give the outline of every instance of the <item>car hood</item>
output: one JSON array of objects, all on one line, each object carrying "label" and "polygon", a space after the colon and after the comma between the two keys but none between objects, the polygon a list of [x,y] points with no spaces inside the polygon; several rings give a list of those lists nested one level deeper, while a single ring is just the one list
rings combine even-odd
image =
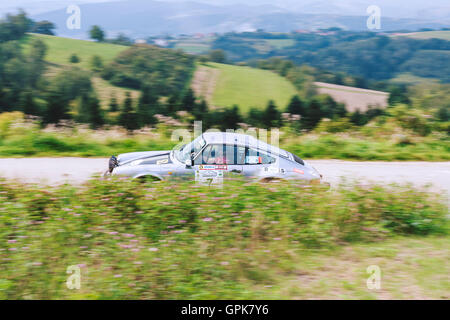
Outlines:
[{"label": "car hood", "polygon": [[165,155],[169,155],[171,151],[167,151],[156,151],[136,152],[120,154],[117,159],[119,164],[120,165],[124,164],[128,162],[145,158],[149,158],[159,156]]}]

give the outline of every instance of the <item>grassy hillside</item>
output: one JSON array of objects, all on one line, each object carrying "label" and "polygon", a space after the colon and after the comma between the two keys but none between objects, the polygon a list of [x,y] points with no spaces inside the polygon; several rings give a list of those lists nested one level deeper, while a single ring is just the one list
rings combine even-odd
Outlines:
[{"label": "grassy hillside", "polygon": [[[37,34],[30,34],[24,41],[24,50],[28,50],[28,44],[32,39],[37,38],[41,39],[47,46],[46,61],[53,65],[47,69],[47,76],[51,77],[61,71],[64,67],[75,66],[85,69],[90,69],[90,61],[93,55],[97,55],[101,57],[104,64],[111,62],[119,53],[129,48],[124,46],[106,43],[99,43],[88,41]],[[110,98],[114,92],[119,103],[124,99],[126,91],[130,91],[135,99],[138,95],[138,91],[134,90],[128,90],[114,86],[98,77],[93,77],[93,84],[104,108],[108,105]],[[69,59],[72,54],[76,54],[80,58],[80,62],[76,64],[70,63]]]},{"label": "grassy hillside", "polygon": [[290,98],[297,93],[295,87],[286,79],[270,71],[247,67],[213,63],[199,66],[194,77],[193,87],[197,95],[205,97],[212,106],[230,106],[234,104],[238,104],[242,112],[246,112],[252,107],[264,109],[270,99],[274,100],[277,106],[284,108],[287,104]]},{"label": "grassy hillside", "polygon": [[427,31],[423,32],[418,32],[407,34],[406,36],[417,39],[431,39],[433,38],[446,40],[450,41],[450,31]]},{"label": "grassy hillside", "polygon": [[76,54],[82,60],[76,65],[82,68],[89,68],[90,59],[95,55],[97,55],[101,57],[104,63],[109,63],[122,51],[126,50],[129,47],[106,43],[99,43],[88,41],[45,35],[31,34],[27,39],[37,38],[41,39],[47,45],[48,49],[46,59],[49,62],[61,65],[70,65],[69,59],[72,54]]}]

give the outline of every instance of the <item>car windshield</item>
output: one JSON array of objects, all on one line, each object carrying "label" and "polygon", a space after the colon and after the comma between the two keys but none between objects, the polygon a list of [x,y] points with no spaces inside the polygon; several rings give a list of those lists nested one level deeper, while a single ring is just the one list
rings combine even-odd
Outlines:
[{"label": "car windshield", "polygon": [[186,144],[177,149],[174,150],[174,155],[177,160],[183,163],[192,157],[192,158],[205,146],[206,142],[201,135],[193,141],[188,144]]}]

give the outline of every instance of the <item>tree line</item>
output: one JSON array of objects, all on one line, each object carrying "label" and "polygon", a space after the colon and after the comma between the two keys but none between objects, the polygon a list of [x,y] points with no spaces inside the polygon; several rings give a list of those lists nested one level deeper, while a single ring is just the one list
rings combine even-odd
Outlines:
[{"label": "tree line", "polygon": [[[450,82],[448,61],[450,52],[450,41],[439,39],[415,39],[407,37],[393,37],[386,35],[380,35],[373,32],[358,32],[335,29],[325,35],[314,33],[273,34],[264,32],[254,33],[228,33],[220,36],[212,43],[212,49],[220,49],[224,51],[231,62],[241,62],[252,63],[256,60],[274,57],[282,57],[293,62],[298,65],[306,64],[322,70],[328,70],[334,73],[345,73],[356,77],[373,79],[378,81],[391,79],[402,73],[408,72],[421,77],[431,77],[439,79],[445,82]],[[292,45],[264,50],[259,49],[267,45],[266,40],[271,39],[292,39]]]}]

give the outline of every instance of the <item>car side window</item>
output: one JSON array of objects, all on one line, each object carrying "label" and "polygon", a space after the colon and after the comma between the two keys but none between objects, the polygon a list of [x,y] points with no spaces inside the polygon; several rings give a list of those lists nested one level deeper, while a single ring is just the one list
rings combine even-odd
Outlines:
[{"label": "car side window", "polygon": [[240,165],[245,164],[245,147],[239,146],[237,146],[235,147],[236,161],[235,165],[236,164]]},{"label": "car side window", "polygon": [[201,158],[201,164],[227,164],[227,160],[224,151],[224,146],[221,144],[213,144],[207,146],[202,153]]},{"label": "car side window", "polygon": [[201,155],[196,160],[196,164],[214,164],[218,165],[225,164],[229,165],[238,164],[245,164],[245,147],[240,147],[232,145],[217,144],[213,144],[207,146],[203,151]]},{"label": "car side window", "polygon": [[248,147],[245,158],[245,163],[246,165],[265,164],[270,164],[275,162],[275,158],[270,156],[255,149],[249,148]]}]

